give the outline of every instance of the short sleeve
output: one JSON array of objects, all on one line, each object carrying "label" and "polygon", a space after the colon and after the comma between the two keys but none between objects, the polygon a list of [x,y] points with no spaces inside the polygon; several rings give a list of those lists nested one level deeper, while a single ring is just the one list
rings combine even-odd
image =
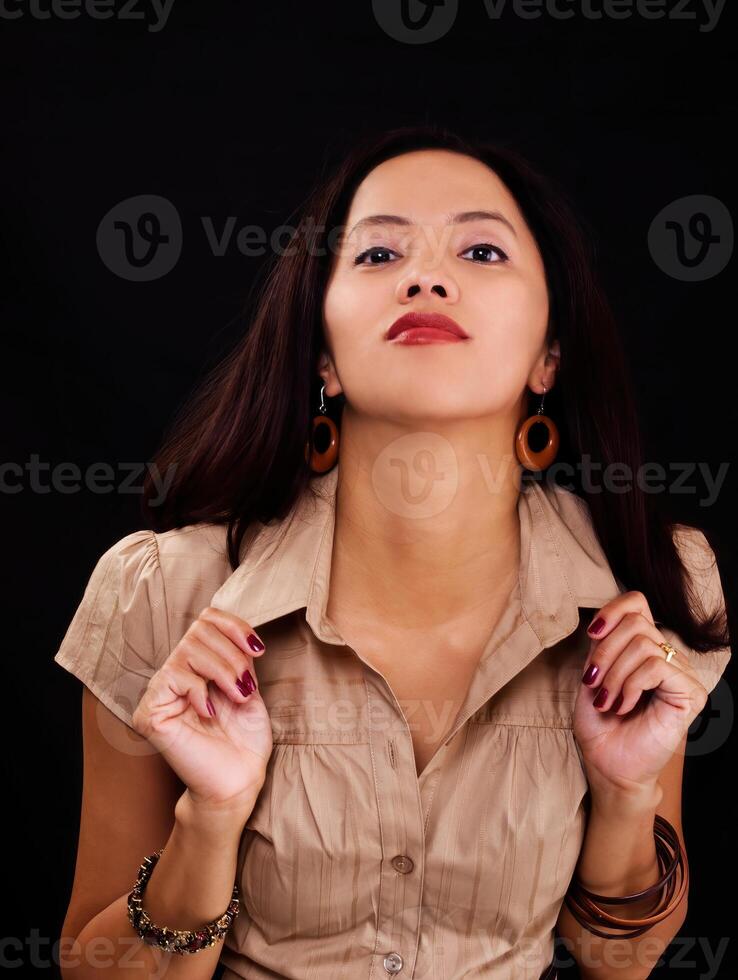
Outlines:
[{"label": "short sleeve", "polygon": [[[695,527],[679,524],[674,527],[674,540],[688,573],[689,601],[698,618],[703,619],[715,612],[719,612],[723,617],[727,617],[727,610],[716,556],[704,533]],[[701,652],[688,648],[677,634],[660,626],[661,631],[677,650],[687,656],[709,694],[718,683],[731,657],[731,646],[722,647],[706,652]]]},{"label": "short sleeve", "polygon": [[106,706],[130,728],[133,714],[150,679],[169,654],[169,630],[165,591],[155,531],[140,530],[123,537],[102,554],[95,565],[79,605],[53,660],[76,677]]}]

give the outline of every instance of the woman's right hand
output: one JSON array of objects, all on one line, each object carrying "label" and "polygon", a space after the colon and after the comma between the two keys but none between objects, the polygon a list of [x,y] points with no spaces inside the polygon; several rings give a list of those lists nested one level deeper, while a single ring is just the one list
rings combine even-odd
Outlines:
[{"label": "woman's right hand", "polygon": [[[268,761],[272,751],[272,731],[269,715],[258,688],[247,694],[249,675],[256,681],[253,659],[265,651],[252,649],[246,638],[262,643],[247,622],[228,612],[207,606],[192,624],[161,667],[152,677],[132,717],[132,727],[158,750],[186,787],[192,802],[210,807],[236,810],[241,802],[250,806],[264,781]],[[208,697],[214,707],[214,717],[208,710]]]}]

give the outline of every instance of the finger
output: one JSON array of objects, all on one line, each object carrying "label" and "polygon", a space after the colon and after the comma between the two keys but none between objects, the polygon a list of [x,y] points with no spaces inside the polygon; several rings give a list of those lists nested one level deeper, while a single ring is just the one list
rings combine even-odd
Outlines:
[{"label": "finger", "polygon": [[697,715],[704,705],[704,687],[690,674],[655,654],[644,661],[624,680],[622,688],[623,701],[617,713],[621,715],[626,713],[638,700],[644,691],[651,690],[663,685],[668,693],[678,701],[683,701],[684,710],[691,719]]},{"label": "finger", "polygon": [[187,635],[181,642],[178,648],[178,657],[172,658],[179,668],[183,665],[213,683],[232,701],[239,704],[244,702],[258,687],[254,673],[247,667],[236,670],[216,653],[192,636]]},{"label": "finger", "polygon": [[262,639],[258,636],[249,623],[233,614],[209,605],[200,614],[199,618],[213,623],[242,650],[252,656],[257,656],[264,652],[265,645]]},{"label": "finger", "polygon": [[[655,638],[649,634],[640,632],[631,636],[624,649],[620,650],[613,659],[604,661],[609,665],[602,669],[597,679],[597,686],[594,693],[593,706],[603,712],[611,709],[622,715],[626,710],[619,710],[624,703],[623,686],[626,679],[633,674],[638,667],[650,658],[658,655]],[[615,637],[617,631],[611,635]]]},{"label": "finger", "polygon": [[[615,627],[602,640],[592,641],[582,677],[582,682],[589,686],[601,686],[608,671],[624,650],[637,635],[643,635],[658,644],[663,638],[657,628],[639,611],[626,612]],[[644,655],[648,655],[654,651],[646,652],[644,646]]]},{"label": "finger", "polygon": [[253,668],[253,657],[250,653],[246,653],[227,636],[213,622],[199,618],[192,623],[188,631],[188,635],[196,640],[205,647],[211,649],[229,664],[236,675],[241,675],[246,667]]},{"label": "finger", "polygon": [[207,707],[208,691],[207,680],[200,675],[179,666],[171,658],[153,676],[133,716],[134,726],[138,732],[146,737],[156,730],[162,723],[180,715],[190,704],[200,717],[211,718]]},{"label": "finger", "polygon": [[587,630],[588,635],[595,639],[603,639],[618,624],[625,614],[633,612],[640,612],[653,626],[654,622],[649,605],[643,593],[634,590],[622,593],[614,599],[604,605],[594,616]]}]

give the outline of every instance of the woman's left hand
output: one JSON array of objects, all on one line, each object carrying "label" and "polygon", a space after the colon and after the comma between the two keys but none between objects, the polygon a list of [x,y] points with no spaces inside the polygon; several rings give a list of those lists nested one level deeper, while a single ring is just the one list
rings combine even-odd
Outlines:
[{"label": "woman's left hand", "polygon": [[666,640],[657,628],[645,597],[638,591],[629,591],[620,595],[600,609],[592,621],[604,620],[604,625],[595,635],[589,628],[588,633],[592,641],[584,672],[585,677],[591,665],[598,668],[590,684],[581,682],[574,708],[573,731],[580,748],[591,787],[630,791],[654,789],[660,774],[679,746],[693,720],[704,707],[708,695],[684,653],[677,652],[670,662],[666,662],[666,653],[657,644]]}]

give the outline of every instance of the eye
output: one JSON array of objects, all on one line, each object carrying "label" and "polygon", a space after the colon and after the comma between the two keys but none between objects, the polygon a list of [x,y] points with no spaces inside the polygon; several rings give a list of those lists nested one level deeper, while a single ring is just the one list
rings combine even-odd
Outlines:
[{"label": "eye", "polygon": [[486,255],[491,252],[495,253],[500,257],[495,261],[489,261],[483,257],[479,259],[473,258],[471,261],[481,264],[499,264],[508,261],[508,256],[500,247],[487,243],[481,243],[473,246],[461,253],[463,256],[467,252],[474,251]]},{"label": "eye", "polygon": [[[356,257],[354,261],[354,265],[371,264],[377,265],[384,264],[390,264],[382,258],[383,256],[396,255],[398,254],[391,249],[380,246],[374,246],[367,249]],[[363,262],[368,256],[371,260],[369,263]]]}]

